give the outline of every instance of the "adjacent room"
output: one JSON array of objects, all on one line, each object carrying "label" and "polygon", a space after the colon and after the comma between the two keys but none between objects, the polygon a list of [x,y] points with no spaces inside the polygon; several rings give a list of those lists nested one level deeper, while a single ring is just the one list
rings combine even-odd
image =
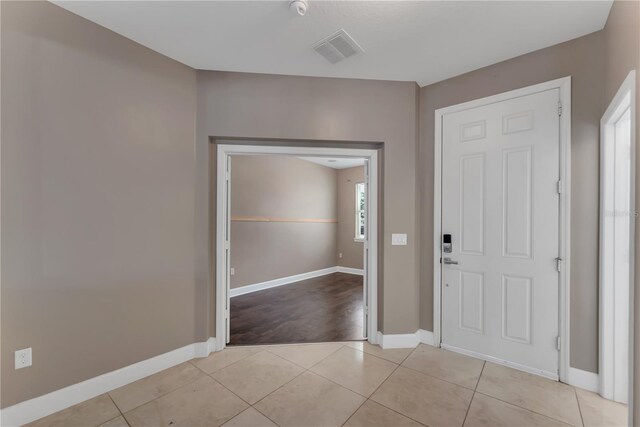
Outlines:
[{"label": "adjacent room", "polygon": [[360,340],[365,339],[363,301],[364,251],[366,210],[364,158],[335,158],[264,155],[235,155],[230,160],[230,328],[229,345],[274,344]]},{"label": "adjacent room", "polygon": [[640,186],[638,136],[640,85],[640,0],[374,1],[323,0],[177,1],[6,0],[0,8],[0,426],[254,426],[389,427],[393,426],[640,426],[640,240],[637,225]]}]

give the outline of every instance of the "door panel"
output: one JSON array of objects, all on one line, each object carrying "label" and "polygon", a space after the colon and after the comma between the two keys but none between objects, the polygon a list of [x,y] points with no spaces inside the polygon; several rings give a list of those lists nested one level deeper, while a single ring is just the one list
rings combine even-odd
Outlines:
[{"label": "door panel", "polygon": [[461,252],[467,254],[472,254],[481,255],[484,251],[484,176],[485,172],[484,163],[484,154],[474,154],[461,157],[460,162],[461,186],[461,204],[460,208],[461,218],[460,230]]},{"label": "door panel", "polygon": [[443,116],[442,233],[452,234],[453,246],[452,253],[444,254],[459,263],[442,265],[442,340],[443,344],[513,363],[548,376],[558,376],[558,353],[557,349],[559,280],[555,259],[559,254],[559,196],[557,192],[559,176],[559,119],[558,112],[559,90],[554,89]]}]

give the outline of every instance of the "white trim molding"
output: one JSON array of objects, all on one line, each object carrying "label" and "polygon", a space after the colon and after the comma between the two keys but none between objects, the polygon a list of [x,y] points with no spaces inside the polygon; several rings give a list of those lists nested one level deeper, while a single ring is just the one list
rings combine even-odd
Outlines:
[{"label": "white trim molding", "polygon": [[378,331],[378,344],[384,349],[407,348],[414,348],[421,343],[434,346],[433,332],[420,329],[414,333],[404,334],[384,334]]},{"label": "white trim molding", "polygon": [[348,267],[336,266],[337,272],[362,276],[364,275],[364,269],[360,269]]},{"label": "white trim molding", "polygon": [[308,272],[271,280],[263,282],[230,289],[230,296],[231,298],[267,289],[281,286],[297,282],[338,272],[338,267],[331,267],[323,269]]},{"label": "white trim molding", "polygon": [[[606,399],[615,400],[616,378],[615,372],[616,354],[620,349],[616,344],[615,330],[619,327],[616,323],[616,297],[611,279],[612,272],[606,265],[613,263],[614,251],[607,244],[607,229],[615,226],[606,223],[611,219],[605,212],[612,207],[607,207],[607,199],[613,186],[607,176],[608,167],[616,168],[607,159],[607,145],[615,143],[615,124],[626,110],[630,109],[630,132],[631,136],[630,153],[629,190],[630,194],[629,207],[631,216],[629,234],[630,238],[628,280],[629,284],[628,307],[629,311],[628,324],[629,332],[628,337],[628,366],[627,377],[633,380],[634,341],[634,312],[635,252],[634,238],[635,232],[636,199],[635,199],[637,134],[636,111],[636,70],[631,70],[612,99],[600,121],[600,199],[599,298],[599,383],[596,391]],[[628,384],[629,420],[633,420],[633,381],[629,379]]]},{"label": "white trim molding", "polygon": [[379,185],[378,150],[369,148],[348,148],[314,147],[303,144],[299,145],[259,145],[260,141],[255,140],[251,143],[255,145],[240,143],[227,143],[223,138],[217,141],[217,165],[209,165],[216,168],[215,172],[217,180],[216,187],[216,205],[215,209],[216,219],[216,241],[211,243],[210,247],[215,250],[216,274],[215,280],[216,310],[216,350],[225,349],[229,332],[229,299],[232,292],[229,288],[230,278],[230,214],[229,210],[230,184],[230,160],[232,156],[245,155],[282,155],[312,157],[351,157],[364,158],[368,196],[367,201],[367,224],[363,255],[364,268],[364,300],[366,321],[363,329],[369,342],[377,344],[378,276],[378,191]]},{"label": "white trim molding", "polygon": [[300,281],[335,273],[343,273],[364,276],[364,270],[347,267],[335,266],[327,268],[276,279],[249,285],[245,285],[240,287],[230,289],[230,298],[255,292],[267,289],[295,283]]},{"label": "white trim molding", "polygon": [[434,344],[439,347],[441,340],[441,265],[440,261],[442,252],[441,238],[442,180],[442,122],[444,115],[553,89],[559,89],[562,112],[560,118],[560,176],[563,186],[560,197],[559,252],[563,267],[559,275],[559,331],[561,346],[559,352],[558,375],[544,375],[558,378],[567,383],[570,355],[570,259],[570,233],[571,215],[570,211],[571,185],[571,76],[554,80],[436,110],[434,132],[434,202],[433,269],[434,297],[433,302],[434,324]]},{"label": "white trim molding", "polygon": [[386,335],[379,332],[378,335],[378,344],[384,349],[410,348],[414,348],[420,343],[418,332],[406,334],[388,334]]},{"label": "white trim molding", "polygon": [[421,329],[418,331],[421,343],[426,344],[432,346],[436,346],[435,338],[434,337],[434,332]]},{"label": "white trim molding", "polygon": [[568,374],[568,379],[567,384],[580,388],[593,392],[598,393],[599,383],[599,375],[595,373],[571,367],[570,366]]},{"label": "white trim molding", "polygon": [[191,344],[168,352],[101,375],[66,387],[49,393],[5,408],[0,411],[0,426],[14,426],[26,424],[69,407],[151,375],[198,357],[206,357],[214,350],[215,338],[210,338],[205,342]]}]

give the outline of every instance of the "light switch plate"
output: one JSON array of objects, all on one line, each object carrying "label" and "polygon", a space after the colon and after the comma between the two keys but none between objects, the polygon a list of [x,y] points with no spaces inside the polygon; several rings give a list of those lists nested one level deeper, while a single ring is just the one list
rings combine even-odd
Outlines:
[{"label": "light switch plate", "polygon": [[231,267],[230,270],[230,274],[231,276],[235,275],[235,268]]},{"label": "light switch plate", "polygon": [[407,234],[392,234],[392,245],[407,245]]},{"label": "light switch plate", "polygon": [[15,352],[15,370],[31,366],[32,364],[32,348],[28,348],[20,350]]}]

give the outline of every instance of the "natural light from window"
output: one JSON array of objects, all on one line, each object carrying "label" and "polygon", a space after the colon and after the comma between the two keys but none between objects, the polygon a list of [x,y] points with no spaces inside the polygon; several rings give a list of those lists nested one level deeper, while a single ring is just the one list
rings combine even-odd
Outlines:
[{"label": "natural light from window", "polygon": [[356,183],[356,198],[355,202],[356,206],[355,213],[355,240],[359,241],[363,241],[365,237],[365,183]]}]

